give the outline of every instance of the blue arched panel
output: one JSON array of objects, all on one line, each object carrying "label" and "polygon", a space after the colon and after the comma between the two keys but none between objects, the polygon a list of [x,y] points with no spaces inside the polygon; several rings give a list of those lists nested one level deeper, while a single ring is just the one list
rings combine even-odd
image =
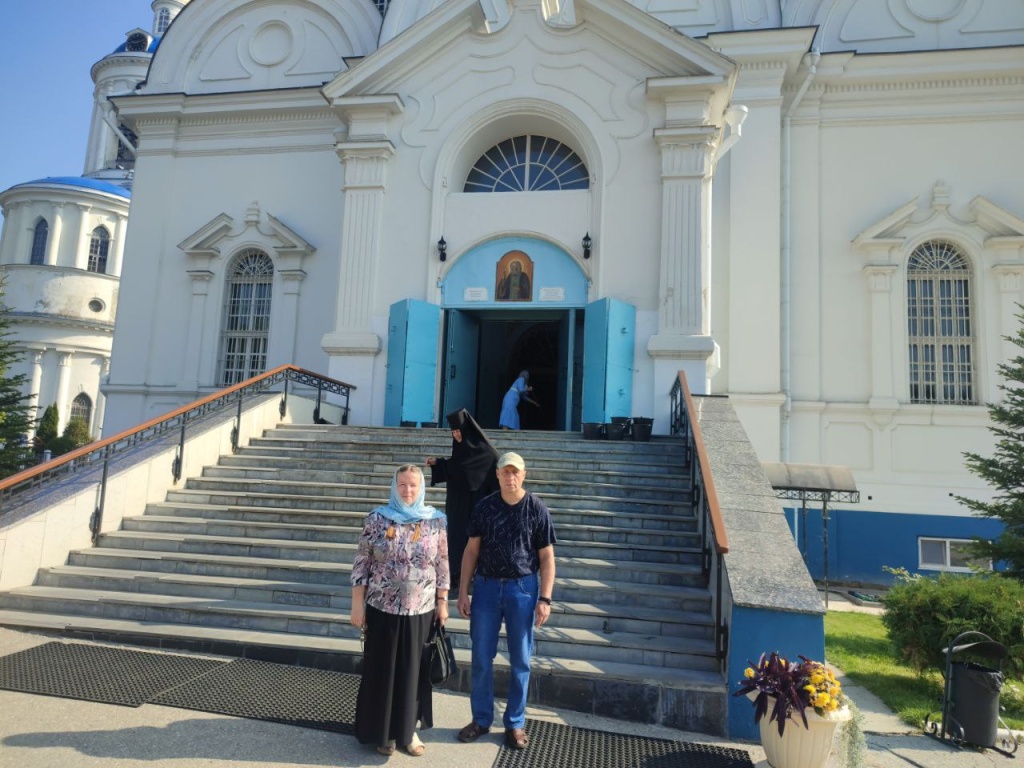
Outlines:
[{"label": "blue arched panel", "polygon": [[[503,237],[484,243],[461,255],[442,279],[442,305],[447,308],[472,309],[521,309],[578,308],[586,305],[588,297],[588,278],[571,256],[554,244],[540,239],[525,237]],[[532,296],[530,301],[498,301],[495,296],[500,262],[511,251],[520,251],[527,255],[532,263]]]}]

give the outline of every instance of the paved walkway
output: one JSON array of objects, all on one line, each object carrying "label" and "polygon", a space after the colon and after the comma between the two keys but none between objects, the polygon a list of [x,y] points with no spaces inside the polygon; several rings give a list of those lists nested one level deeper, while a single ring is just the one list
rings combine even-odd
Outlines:
[{"label": "paved walkway", "polygon": [[[147,704],[133,708],[0,690],[0,768],[123,768],[145,766],[156,768],[211,768],[321,766],[347,767],[385,765],[430,768],[491,768],[499,751],[500,730],[469,746],[456,742],[455,733],[469,721],[468,696],[446,693],[435,693],[435,727],[421,735],[428,749],[423,757],[413,758],[400,752],[388,759],[346,735]],[[866,768],[985,768],[1015,765],[997,752],[957,751],[903,725],[870,693],[845,681],[844,688],[865,715],[868,750],[862,765]],[[769,768],[758,744],[730,742],[662,727],[635,724],[566,711],[530,708],[528,717],[594,729],[708,743],[746,750],[757,768]],[[52,637],[0,628],[0,656],[51,641]],[[843,601],[830,596],[830,610],[858,609]],[[832,755],[828,768],[846,768]]]}]

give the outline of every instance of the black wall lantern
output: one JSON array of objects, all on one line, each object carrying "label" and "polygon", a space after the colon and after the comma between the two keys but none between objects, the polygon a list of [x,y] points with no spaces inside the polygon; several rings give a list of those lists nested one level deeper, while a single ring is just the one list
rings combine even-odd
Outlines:
[{"label": "black wall lantern", "polygon": [[582,240],[583,258],[588,260],[591,256],[591,252],[592,240],[588,231]]},{"label": "black wall lantern", "polygon": [[442,236],[437,243],[437,248],[439,256],[441,262],[446,262],[446,256],[447,244],[445,240]]}]

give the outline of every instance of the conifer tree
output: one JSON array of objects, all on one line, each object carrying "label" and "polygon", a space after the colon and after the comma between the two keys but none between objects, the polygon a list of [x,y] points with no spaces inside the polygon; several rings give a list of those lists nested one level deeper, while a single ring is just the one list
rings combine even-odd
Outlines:
[{"label": "conifer tree", "polygon": [[40,420],[36,433],[36,442],[39,453],[47,449],[51,450],[51,455],[56,455],[57,443],[59,436],[59,414],[55,403],[46,407]]},{"label": "conifer tree", "polygon": [[1023,323],[1016,335],[1003,337],[1020,350],[1019,354],[996,368],[1002,382],[998,387],[1003,393],[1003,401],[987,406],[992,424],[989,429],[996,439],[996,447],[992,456],[986,457],[973,453],[965,453],[967,467],[996,491],[992,500],[987,502],[958,496],[958,500],[978,515],[1000,520],[1006,526],[995,540],[975,539],[970,548],[972,555],[980,559],[1005,564],[1007,575],[1024,582],[1024,306],[1017,305],[1023,311],[1016,316]]},{"label": "conifer tree", "polygon": [[31,448],[26,439],[30,428],[29,395],[25,390],[25,374],[11,375],[12,367],[21,359],[22,354],[11,337],[11,323],[6,306],[3,302],[3,282],[0,280],[0,478],[7,477],[27,467],[33,460]]}]

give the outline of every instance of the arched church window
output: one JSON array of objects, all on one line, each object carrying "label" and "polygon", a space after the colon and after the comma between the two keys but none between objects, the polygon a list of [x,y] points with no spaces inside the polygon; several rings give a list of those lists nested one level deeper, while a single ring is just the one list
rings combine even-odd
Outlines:
[{"label": "arched church window", "polygon": [[93,231],[90,240],[88,263],[87,267],[88,271],[102,274],[106,274],[107,262],[110,245],[110,235],[107,229],[102,226],[98,226]]},{"label": "arched church window", "polygon": [[35,265],[40,265],[44,264],[46,250],[48,237],[48,222],[44,219],[40,217],[35,226],[33,232],[33,237],[30,255],[30,264]]},{"label": "arched church window", "polygon": [[220,386],[229,386],[264,372],[267,358],[273,274],[273,263],[267,254],[257,249],[247,249],[236,256],[229,269],[225,294],[224,316],[221,339]]},{"label": "arched church window", "polygon": [[170,13],[168,9],[164,8],[158,12],[155,34],[158,36],[162,36],[170,24]]},{"label": "arched church window", "polygon": [[92,412],[92,402],[89,396],[85,393],[81,393],[72,400],[70,411],[70,420],[79,419],[89,426]]},{"label": "arched church window", "polygon": [[973,320],[972,291],[970,265],[965,255],[951,242],[936,240],[923,243],[914,250],[908,262],[907,277],[907,301],[910,399],[912,403],[975,404]]},{"label": "arched church window", "polygon": [[147,36],[140,32],[129,34],[126,44],[126,51],[131,52],[144,52],[148,47],[149,42]]},{"label": "arched church window", "polygon": [[575,151],[555,139],[533,135],[525,135],[504,140],[487,151],[479,158],[470,171],[464,186],[464,192],[497,192],[577,190],[589,189],[589,173],[583,161]]}]

